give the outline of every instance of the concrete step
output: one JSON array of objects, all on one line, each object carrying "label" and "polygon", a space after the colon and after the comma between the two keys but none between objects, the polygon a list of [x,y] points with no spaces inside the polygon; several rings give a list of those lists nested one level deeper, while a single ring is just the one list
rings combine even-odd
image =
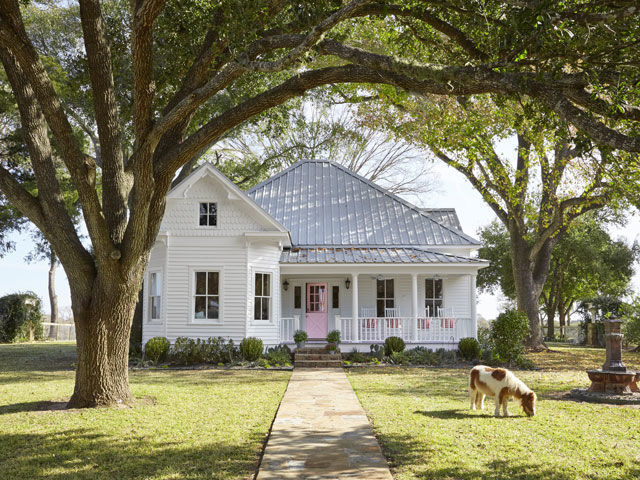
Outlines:
[{"label": "concrete step", "polygon": [[295,368],[340,368],[344,365],[341,360],[297,360],[293,363]]},{"label": "concrete step", "polygon": [[342,358],[341,354],[321,353],[305,353],[299,354],[301,353],[295,353],[295,359],[306,360],[330,360],[337,359],[341,360]]},{"label": "concrete step", "polygon": [[327,352],[326,347],[326,343],[325,345],[313,346],[314,347],[309,346],[303,347],[295,350],[295,353],[310,354],[316,354],[323,353]]}]

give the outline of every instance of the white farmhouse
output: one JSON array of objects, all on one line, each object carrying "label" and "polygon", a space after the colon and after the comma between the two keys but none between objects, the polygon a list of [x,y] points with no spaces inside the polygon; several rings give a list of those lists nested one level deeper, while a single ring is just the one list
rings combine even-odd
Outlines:
[{"label": "white farmhouse", "polygon": [[210,164],[203,165],[168,193],[165,218],[152,253],[144,285],[143,322],[143,343],[153,336],[165,336],[173,343],[178,336],[205,338],[218,335],[239,341],[248,336],[260,337],[266,346],[292,342],[295,329],[305,330],[311,339],[325,339],[329,330],[339,329],[343,342],[367,351],[370,344],[383,342],[387,336],[401,336],[408,344],[450,348],[461,338],[476,335],[476,273],[489,263],[471,256],[480,244],[462,231],[454,209],[420,209],[332,161],[302,161],[244,193]]}]

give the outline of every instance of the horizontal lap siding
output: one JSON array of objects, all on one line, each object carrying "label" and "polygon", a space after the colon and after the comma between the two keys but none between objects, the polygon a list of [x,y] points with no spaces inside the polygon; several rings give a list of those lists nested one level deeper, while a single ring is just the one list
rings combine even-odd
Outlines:
[{"label": "horizontal lap siding", "polygon": [[[253,242],[250,246],[248,253],[248,265],[246,281],[247,287],[247,309],[246,313],[247,323],[247,336],[254,336],[262,339],[265,345],[274,345],[279,343],[278,321],[281,316],[281,284],[279,270],[279,261],[281,253],[281,248],[275,244],[267,245]],[[254,276],[256,272],[271,273],[271,321],[254,321],[254,298],[255,280]]]},{"label": "horizontal lap siding", "polygon": [[461,275],[459,276],[452,276],[444,279],[444,283],[443,287],[444,291],[444,306],[448,308],[452,308],[455,316],[462,318],[471,318],[471,279],[469,275]]},{"label": "horizontal lap siding", "polygon": [[162,272],[163,294],[161,309],[161,314],[164,320],[166,313],[164,310],[165,305],[164,292],[166,292],[165,282],[166,272],[164,272],[164,266],[166,251],[166,246],[160,242],[156,242],[151,252],[147,269],[144,280],[143,289],[142,330],[142,340],[143,346],[151,337],[164,336],[164,322],[149,322],[149,307],[148,303],[149,291],[149,271],[155,271],[159,270]]}]

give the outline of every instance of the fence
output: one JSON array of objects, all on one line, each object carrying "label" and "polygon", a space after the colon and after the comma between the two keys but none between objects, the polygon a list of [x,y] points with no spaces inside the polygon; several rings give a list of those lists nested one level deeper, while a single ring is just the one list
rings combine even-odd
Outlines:
[{"label": "fence", "polygon": [[[72,323],[53,323],[43,322],[43,338],[55,340],[60,341],[75,341],[76,339],[75,325]],[[54,335],[49,335],[52,333]]]}]

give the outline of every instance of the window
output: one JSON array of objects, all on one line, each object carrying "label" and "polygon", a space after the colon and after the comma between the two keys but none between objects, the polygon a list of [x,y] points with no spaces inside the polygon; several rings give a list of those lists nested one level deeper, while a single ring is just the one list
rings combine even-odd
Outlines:
[{"label": "window", "polygon": [[297,309],[301,309],[301,286],[295,286],[294,289],[294,308]]},{"label": "window", "polygon": [[332,289],[332,308],[336,309],[339,308],[339,286],[333,286]]},{"label": "window", "polygon": [[195,288],[194,319],[203,319],[218,320],[220,315],[219,275],[219,272],[195,272]]},{"label": "window", "polygon": [[376,287],[376,307],[377,317],[386,317],[385,310],[391,308],[395,308],[394,293],[394,279],[378,279]]},{"label": "window", "polygon": [[269,320],[270,316],[270,274],[266,273],[255,273],[254,314],[254,320]]},{"label": "window", "polygon": [[199,216],[199,226],[217,226],[217,203],[200,203]]},{"label": "window", "polygon": [[427,316],[438,316],[438,309],[442,307],[443,303],[443,279],[425,279],[425,307]]},{"label": "window", "polygon": [[149,303],[148,301],[149,309],[149,316],[150,320],[157,320],[161,318],[161,302],[162,280],[160,272],[151,272],[149,278]]}]

